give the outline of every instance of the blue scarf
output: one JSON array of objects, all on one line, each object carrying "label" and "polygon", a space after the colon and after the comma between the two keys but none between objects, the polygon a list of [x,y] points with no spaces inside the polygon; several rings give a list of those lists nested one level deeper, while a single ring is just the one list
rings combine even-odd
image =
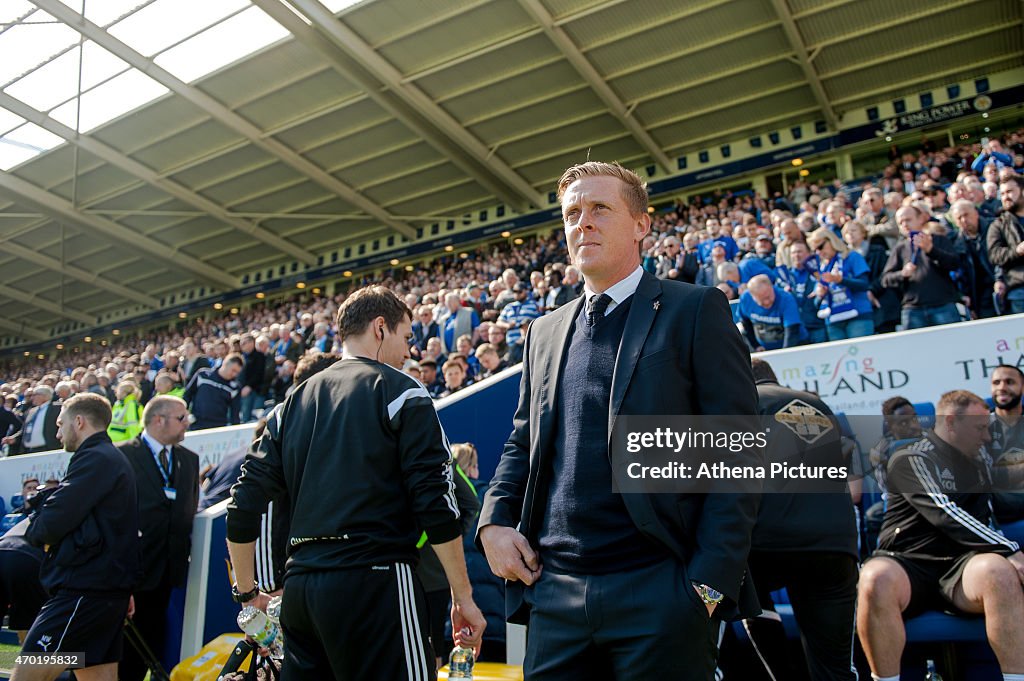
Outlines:
[{"label": "blue scarf", "polygon": [[[827,286],[827,292],[818,313],[818,317],[826,320],[830,323],[836,323],[852,319],[859,315],[848,289],[840,283],[829,282]],[[843,260],[838,253],[827,263],[818,270],[823,274],[829,272],[833,274],[842,274],[843,268]]]}]

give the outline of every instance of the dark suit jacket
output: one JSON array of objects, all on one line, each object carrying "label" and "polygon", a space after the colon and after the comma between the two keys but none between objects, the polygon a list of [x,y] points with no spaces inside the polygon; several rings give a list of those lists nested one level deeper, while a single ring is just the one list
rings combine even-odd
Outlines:
[{"label": "dark suit jacket", "polygon": [[7,436],[10,433],[20,431],[22,426],[22,421],[20,417],[12,411],[7,410],[6,408],[0,407],[0,438]]},{"label": "dark suit jacket", "polygon": [[195,453],[179,445],[172,447],[173,486],[176,490],[176,499],[172,501],[165,496],[163,479],[150,449],[140,436],[118,445],[134,469],[138,488],[139,522],[141,537],[141,554],[142,577],[135,590],[148,591],[157,588],[165,577],[171,586],[182,586],[186,581],[191,543],[191,530],[198,503],[199,489],[199,460]]},{"label": "dark suit jacket", "polygon": [[245,365],[240,379],[243,385],[249,387],[258,395],[264,395],[264,388],[266,356],[258,350],[254,350],[245,357]]},{"label": "dark suit jacket", "polygon": [[[618,415],[757,415],[757,396],[746,345],[735,327],[725,296],[718,290],[657,279],[646,271],[632,300],[614,368],[608,415],[609,440]],[[483,505],[479,527],[493,524],[517,528],[537,548],[537,532],[542,525],[557,428],[559,382],[565,353],[584,300],[579,300],[533,322],[527,336],[519,403],[509,438]],[[683,563],[691,580],[709,585],[723,592],[731,601],[720,606],[723,617],[735,616],[738,602],[747,616],[759,613],[749,579],[743,580],[759,496],[722,493],[703,495],[681,494],[622,494],[623,502],[639,531],[664,546]],[[510,621],[525,621],[521,582],[507,584],[507,611]],[[742,451],[732,465],[761,465],[760,454]]]},{"label": "dark suit jacket", "polygon": [[421,352],[425,350],[428,340],[433,337],[439,337],[439,328],[436,321],[432,321],[425,327],[421,321],[417,321],[412,323],[412,345],[418,348]]},{"label": "dark suit jacket", "polygon": [[695,284],[700,286],[711,287],[717,286],[719,282],[717,279],[717,265],[713,263],[709,262],[700,267],[695,276]]},{"label": "dark suit jacket", "polygon": [[[59,401],[50,403],[42,423],[45,444],[42,448],[38,448],[34,451],[40,452],[61,449],[61,444],[57,437],[58,428],[57,420],[63,404]],[[23,441],[24,424],[31,422],[38,407],[32,407],[26,411],[20,430],[12,435],[18,440],[12,445],[11,451],[18,454],[28,453]]]},{"label": "dark suit jacket", "polygon": [[556,295],[553,306],[546,311],[550,312],[569,303],[578,297],[578,295],[572,287],[567,285],[562,285]]},{"label": "dark suit jacket", "polygon": [[[696,251],[688,253],[681,253],[675,258],[668,258],[664,256],[659,257],[655,275],[659,279],[672,279],[689,283],[694,283],[700,270],[700,265],[698,261]],[[674,269],[677,270],[677,277],[670,277],[669,272]]]}]

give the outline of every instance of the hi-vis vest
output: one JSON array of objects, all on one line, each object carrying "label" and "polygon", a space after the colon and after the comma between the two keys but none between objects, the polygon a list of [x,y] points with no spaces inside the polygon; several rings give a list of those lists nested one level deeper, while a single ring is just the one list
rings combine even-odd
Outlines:
[{"label": "hi-vis vest", "polygon": [[123,401],[117,401],[112,408],[112,419],[108,431],[108,435],[113,442],[131,440],[140,434],[143,430],[142,417],[142,410],[135,395],[130,393]]}]

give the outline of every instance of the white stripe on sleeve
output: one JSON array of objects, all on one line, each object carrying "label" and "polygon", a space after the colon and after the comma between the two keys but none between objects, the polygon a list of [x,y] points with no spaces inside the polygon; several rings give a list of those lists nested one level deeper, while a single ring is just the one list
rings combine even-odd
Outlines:
[{"label": "white stripe on sleeve", "polygon": [[920,457],[911,455],[910,462],[916,476],[928,495],[938,507],[953,519],[987,543],[1005,546],[1015,551],[1019,549],[1018,545],[990,528],[956,504],[945,494],[937,484]]}]

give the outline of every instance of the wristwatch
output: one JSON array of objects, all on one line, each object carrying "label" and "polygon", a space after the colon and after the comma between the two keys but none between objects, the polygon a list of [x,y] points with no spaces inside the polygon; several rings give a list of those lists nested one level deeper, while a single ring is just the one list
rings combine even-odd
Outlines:
[{"label": "wristwatch", "polygon": [[252,590],[244,593],[238,591],[237,584],[233,584],[231,590],[232,600],[239,604],[244,604],[256,598],[259,593],[259,588],[256,584]]},{"label": "wristwatch", "polygon": [[724,594],[707,585],[694,582],[691,582],[705,604],[706,605],[716,605],[720,603],[724,600]]}]

